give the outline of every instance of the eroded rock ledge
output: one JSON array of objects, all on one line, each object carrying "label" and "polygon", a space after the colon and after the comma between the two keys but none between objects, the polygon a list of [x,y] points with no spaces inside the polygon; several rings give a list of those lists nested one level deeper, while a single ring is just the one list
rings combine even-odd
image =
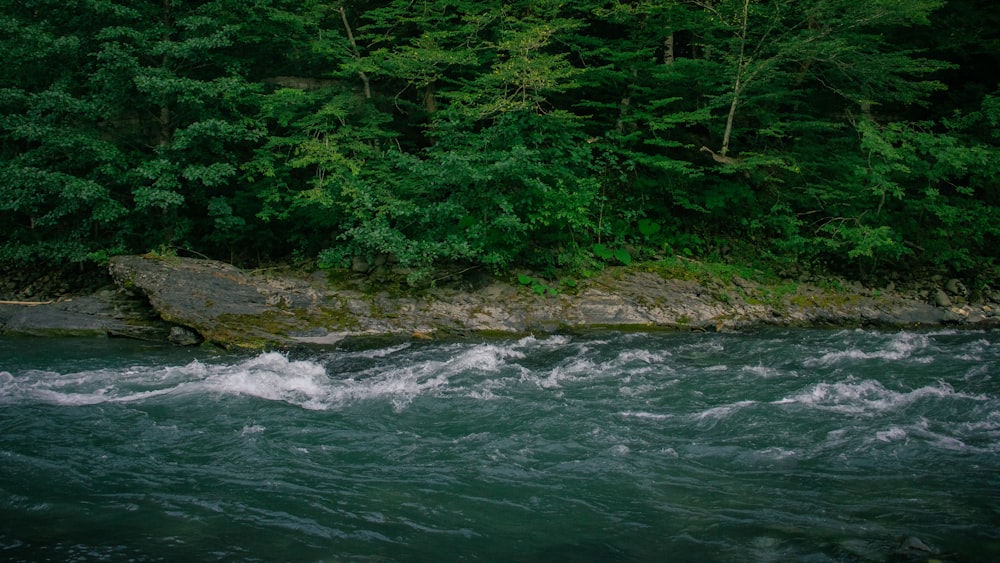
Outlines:
[{"label": "eroded rock ledge", "polygon": [[1000,291],[989,290],[973,296],[954,280],[935,280],[919,291],[901,292],[891,287],[874,290],[856,286],[832,291],[802,282],[769,286],[735,277],[729,282],[676,280],[651,268],[610,269],[557,295],[536,295],[529,287],[483,275],[447,278],[435,287],[416,290],[354,274],[333,282],[324,271],[309,275],[298,272],[248,272],[215,260],[122,256],[111,259],[109,270],[115,284],[81,294],[6,293],[0,301],[0,335],[107,335],[194,344],[205,341],[232,348],[286,347],[308,344],[333,344],[350,337],[428,338],[518,334],[596,329],[717,331],[764,326],[827,326],[927,327],[947,324],[968,327],[1000,326]]},{"label": "eroded rock ledge", "polygon": [[112,259],[108,270],[121,289],[144,297],[164,321],[189,329],[205,340],[229,347],[253,348],[307,344],[333,344],[347,337],[386,336],[425,338],[479,334],[509,334],[595,329],[638,329],[723,330],[765,325],[814,326],[930,326],[943,324],[994,325],[996,306],[941,307],[891,291],[866,294],[824,291],[803,283],[781,294],[747,280],[736,280],[730,287],[707,287],[693,281],[669,279],[651,271],[609,270],[597,277],[581,281],[573,293],[541,296],[522,286],[487,277],[477,281],[474,287],[434,287],[418,291],[393,292],[374,285],[332,284],[322,271],[310,277],[246,272],[225,263],[203,259],[120,256]]}]

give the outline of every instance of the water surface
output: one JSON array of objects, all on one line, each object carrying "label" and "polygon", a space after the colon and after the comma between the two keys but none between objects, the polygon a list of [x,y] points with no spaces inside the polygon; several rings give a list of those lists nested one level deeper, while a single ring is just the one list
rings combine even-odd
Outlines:
[{"label": "water surface", "polygon": [[569,561],[879,561],[899,557],[903,538],[919,538],[940,560],[1000,561],[1000,332],[908,332],[775,330],[742,334],[616,334],[441,343],[416,343],[284,353],[232,354],[115,340],[0,340],[0,560]]}]

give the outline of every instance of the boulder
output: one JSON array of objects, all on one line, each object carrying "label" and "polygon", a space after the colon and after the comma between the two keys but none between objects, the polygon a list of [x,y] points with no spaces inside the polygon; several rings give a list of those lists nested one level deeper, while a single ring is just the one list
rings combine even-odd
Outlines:
[{"label": "boulder", "polygon": [[915,536],[909,536],[900,540],[898,545],[892,551],[886,561],[895,563],[912,562],[919,562],[942,561],[941,557],[936,550],[932,548]]},{"label": "boulder", "polygon": [[[208,341],[246,347],[258,347],[268,342],[286,343],[288,339],[277,336],[295,327],[284,318],[281,295],[276,299],[249,276],[234,266],[217,261],[175,257],[118,256],[110,259],[109,272],[117,284],[127,290],[141,293],[164,321],[189,328]],[[270,323],[275,328],[262,328]]]},{"label": "boulder", "polygon": [[1000,290],[996,290],[987,285],[983,288],[982,293],[984,299],[992,303],[996,304],[1000,304]]},{"label": "boulder", "polygon": [[936,306],[943,308],[948,308],[952,306],[952,301],[948,294],[945,290],[939,289],[935,293],[934,301]]},{"label": "boulder", "polygon": [[351,263],[351,268],[353,272],[360,273],[362,274],[367,273],[372,269],[372,265],[367,261],[367,259],[361,256],[353,256]]},{"label": "boulder", "polygon": [[961,280],[953,278],[946,281],[945,290],[950,294],[956,296],[964,297],[968,296],[969,292],[967,288]]}]

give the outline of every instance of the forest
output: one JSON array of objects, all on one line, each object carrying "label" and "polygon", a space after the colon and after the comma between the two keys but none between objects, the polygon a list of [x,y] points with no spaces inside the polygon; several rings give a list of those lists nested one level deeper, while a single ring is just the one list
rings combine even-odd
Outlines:
[{"label": "forest", "polygon": [[248,267],[279,263],[340,267],[355,257],[392,259],[417,277],[446,262],[502,273],[525,269],[547,275],[668,256],[762,264],[862,278],[937,272],[983,280],[1000,278],[1000,149],[1000,9],[990,0],[388,0],[0,0],[0,263],[19,267],[105,263],[111,255],[148,252],[216,258]]}]

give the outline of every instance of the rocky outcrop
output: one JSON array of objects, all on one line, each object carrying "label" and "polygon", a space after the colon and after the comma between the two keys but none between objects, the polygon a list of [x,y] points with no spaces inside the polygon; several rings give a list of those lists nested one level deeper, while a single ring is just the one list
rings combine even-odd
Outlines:
[{"label": "rocky outcrop", "polygon": [[170,326],[161,320],[142,295],[130,296],[118,290],[111,281],[105,269],[94,266],[82,267],[77,264],[29,268],[0,265],[0,335],[15,336],[119,336],[162,341],[169,334]]},{"label": "rocky outcrop", "polygon": [[165,321],[190,329],[208,341],[227,346],[252,348],[306,344],[332,344],[347,337],[368,336],[434,337],[476,334],[508,334],[595,329],[643,329],[722,330],[764,325],[826,326],[864,325],[895,326],[984,323],[998,320],[987,312],[941,307],[893,292],[876,292],[858,288],[848,291],[826,291],[807,284],[796,284],[781,291],[736,277],[730,284],[708,284],[669,278],[656,272],[637,269],[607,270],[597,277],[582,281],[571,291],[532,291],[526,286],[487,277],[418,290],[393,291],[356,273],[352,281],[332,283],[322,271],[311,276],[245,272],[233,266],[211,260],[122,256],[111,259],[109,271],[120,288],[144,297]]},{"label": "rocky outcrop", "polygon": [[130,296],[108,288],[89,295],[66,297],[51,301],[0,301],[0,334],[11,336],[119,336],[138,339],[163,340],[167,338],[170,328],[141,296]]},{"label": "rocky outcrop", "polygon": [[[770,325],[787,326],[995,326],[1000,324],[1000,292],[986,287],[974,293],[955,280],[937,279],[924,288],[903,294],[891,287],[875,290],[854,284],[827,290],[806,281],[767,285],[736,276],[724,282],[719,279],[676,279],[676,272],[661,272],[651,267],[612,268],[570,286],[550,287],[534,277],[508,282],[486,275],[455,275],[440,279],[434,286],[417,289],[372,274],[379,268],[353,268],[337,274],[265,271],[252,273],[218,261],[172,257],[120,256],[112,259],[108,268],[115,285],[80,295],[8,292],[0,300],[0,335],[111,335],[173,342],[180,345],[195,345],[205,340],[228,347],[247,348],[335,343],[349,337],[437,338],[482,334],[501,335],[598,329],[720,331]],[[17,287],[39,284],[21,279]]]}]

